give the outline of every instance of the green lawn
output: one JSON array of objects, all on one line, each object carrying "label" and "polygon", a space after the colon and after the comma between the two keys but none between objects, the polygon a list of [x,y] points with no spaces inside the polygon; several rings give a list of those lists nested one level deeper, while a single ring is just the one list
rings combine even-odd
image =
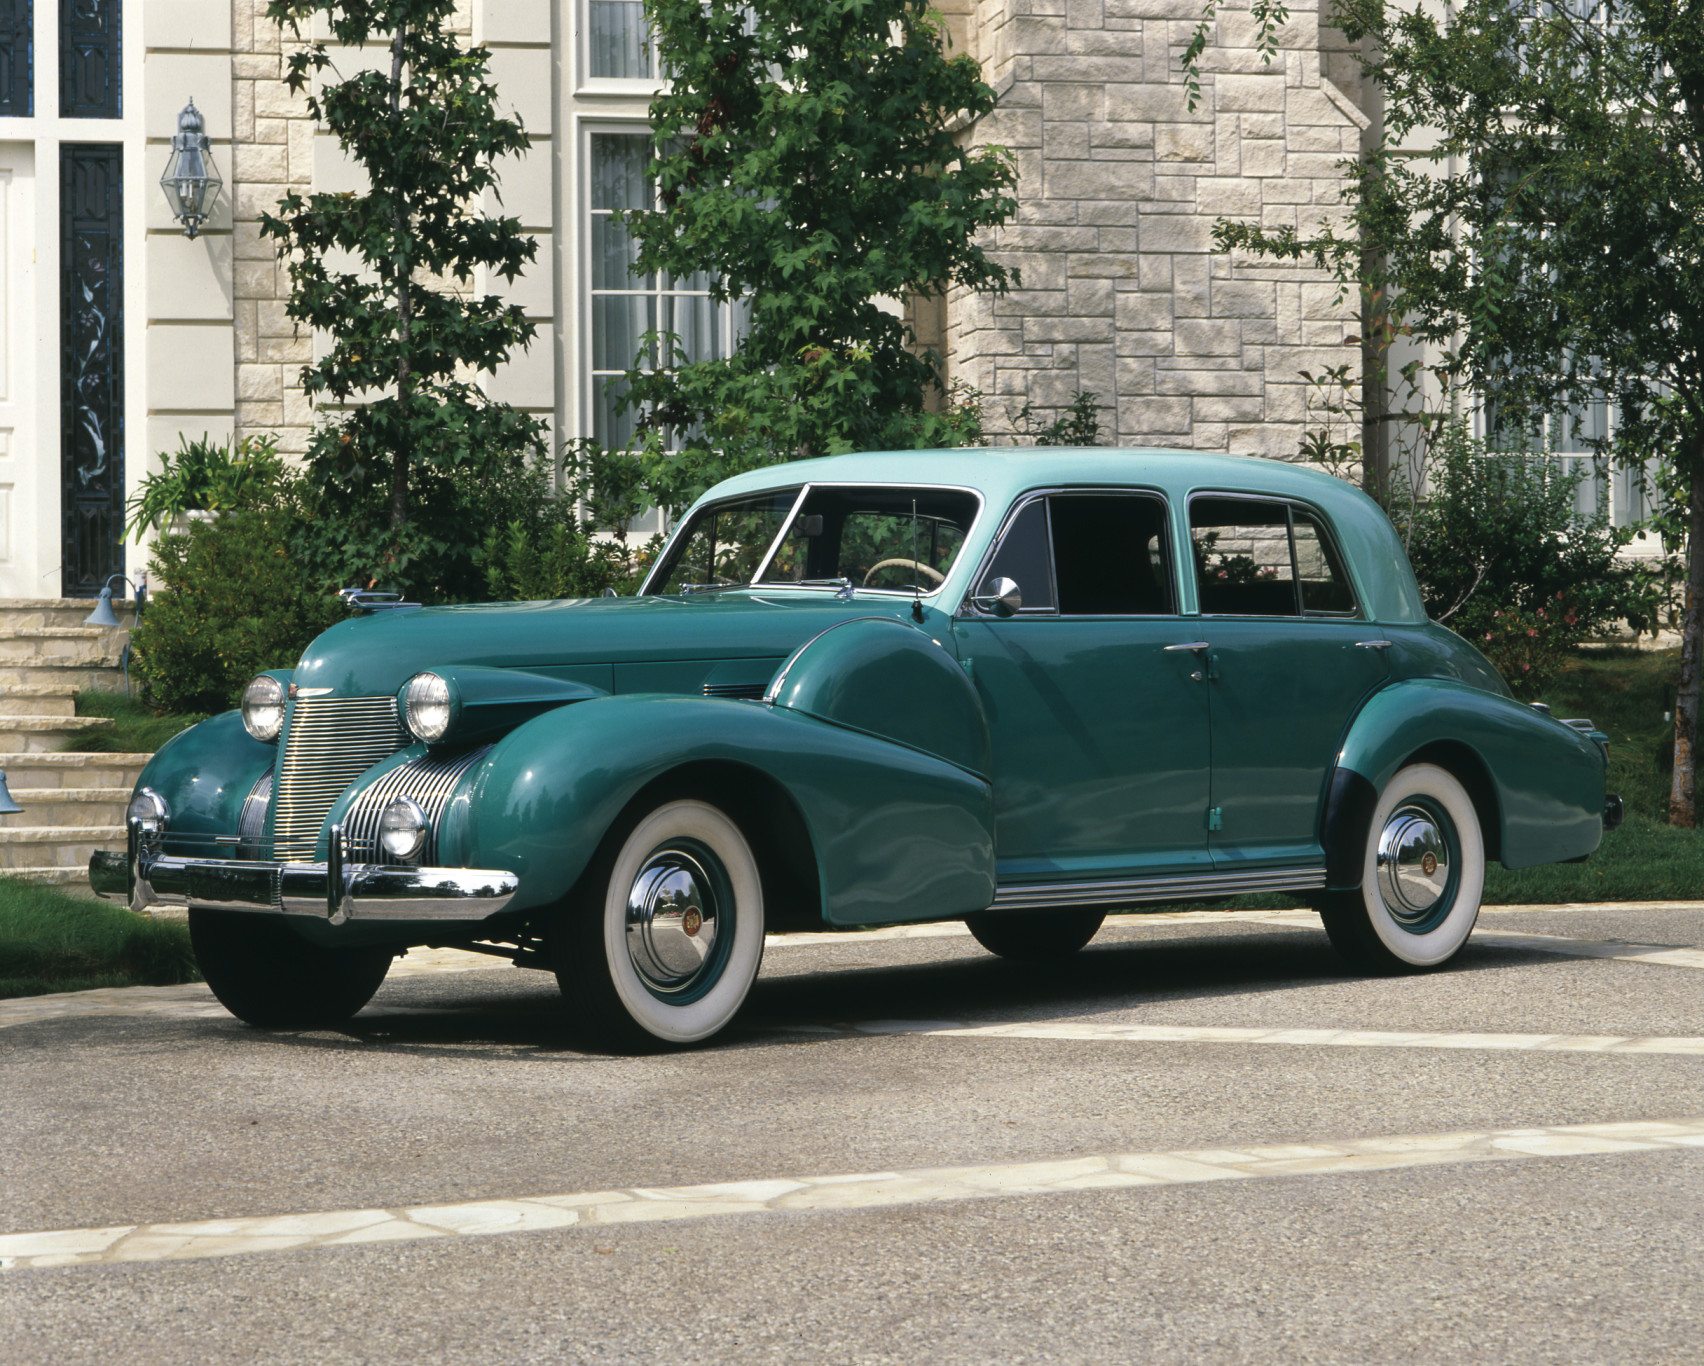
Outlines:
[{"label": "green lawn", "polygon": [[206,718],[202,715],[159,714],[138,698],[115,692],[85,691],[77,697],[77,715],[112,718],[113,727],[76,734],[64,747],[68,751],[136,754],[151,754],[180,732]]},{"label": "green lawn", "polygon": [[1668,899],[1704,899],[1704,831],[1675,829],[1665,823],[1673,726],[1664,718],[1678,671],[1678,652],[1616,649],[1580,652],[1545,697],[1558,717],[1591,717],[1610,738],[1609,790],[1620,793],[1627,804],[1627,817],[1620,830],[1606,835],[1598,852],[1587,863],[1549,866],[1513,872],[1494,865],[1489,871],[1485,893],[1488,903]]},{"label": "green lawn", "polygon": [[0,998],[105,987],[176,984],[198,980],[186,926],[182,921],[144,918],[118,905],[68,895],[58,890],[0,877]]}]

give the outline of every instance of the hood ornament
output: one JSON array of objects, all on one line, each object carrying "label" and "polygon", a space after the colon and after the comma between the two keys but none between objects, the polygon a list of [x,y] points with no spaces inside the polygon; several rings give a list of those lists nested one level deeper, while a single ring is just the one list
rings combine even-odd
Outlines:
[{"label": "hood ornament", "polygon": [[382,611],[420,608],[422,604],[403,600],[401,594],[348,587],[339,591],[338,597],[351,612],[358,615],[370,614]]}]

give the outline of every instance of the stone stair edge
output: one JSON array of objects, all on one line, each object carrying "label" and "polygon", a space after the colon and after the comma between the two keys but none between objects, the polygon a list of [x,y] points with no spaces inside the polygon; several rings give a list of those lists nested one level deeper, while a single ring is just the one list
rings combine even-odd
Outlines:
[{"label": "stone stair edge", "polygon": [[108,824],[58,826],[0,825],[0,846],[18,843],[59,843],[72,844],[92,841],[96,842],[121,840],[125,838],[124,830]]},{"label": "stone stair edge", "polygon": [[154,757],[152,753],[128,753],[97,751],[82,752],[56,751],[37,753],[25,751],[0,752],[0,769],[10,765],[48,767],[70,767],[87,765],[93,767],[142,766]]}]

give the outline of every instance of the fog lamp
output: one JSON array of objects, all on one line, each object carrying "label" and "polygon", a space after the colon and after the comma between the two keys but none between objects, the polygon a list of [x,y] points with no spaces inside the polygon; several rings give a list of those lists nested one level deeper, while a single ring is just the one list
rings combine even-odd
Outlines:
[{"label": "fog lamp", "polygon": [[379,842],[387,858],[397,862],[407,862],[417,857],[425,847],[429,826],[425,813],[415,801],[406,797],[397,797],[386,806],[381,816],[379,830]]},{"label": "fog lamp", "polygon": [[149,788],[143,788],[134,795],[127,809],[127,821],[137,824],[143,836],[156,837],[165,830],[169,817],[169,809],[163,798]]}]

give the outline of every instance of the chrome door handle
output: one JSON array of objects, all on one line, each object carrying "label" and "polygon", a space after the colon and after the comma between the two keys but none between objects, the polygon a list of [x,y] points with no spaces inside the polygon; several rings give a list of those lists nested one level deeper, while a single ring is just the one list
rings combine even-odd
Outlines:
[{"label": "chrome door handle", "polygon": [[1177,652],[1200,653],[1208,650],[1212,647],[1209,642],[1189,642],[1168,645],[1163,648],[1163,652]]},{"label": "chrome door handle", "polygon": [[1370,650],[1384,650],[1392,648],[1393,642],[1387,639],[1359,641],[1355,643],[1355,648]]}]

